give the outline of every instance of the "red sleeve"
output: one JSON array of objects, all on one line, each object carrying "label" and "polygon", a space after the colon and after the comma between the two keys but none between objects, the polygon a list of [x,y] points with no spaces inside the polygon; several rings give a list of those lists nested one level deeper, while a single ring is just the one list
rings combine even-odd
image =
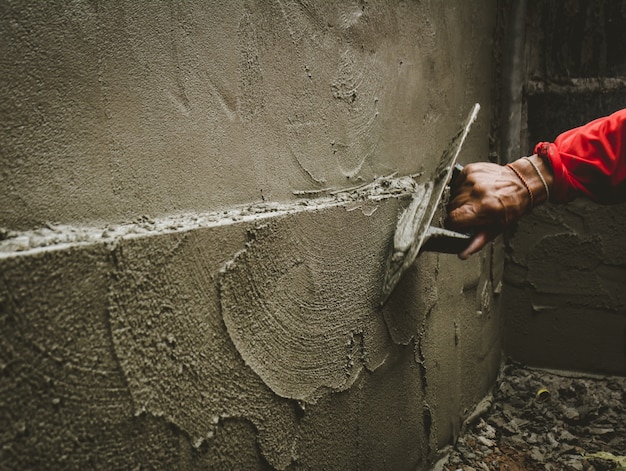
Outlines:
[{"label": "red sleeve", "polygon": [[535,153],[550,160],[554,173],[554,184],[552,200],[556,202],[567,202],[579,196],[585,196],[599,203],[613,203],[626,201],[626,108],[609,116],[595,120],[585,125],[565,132],[557,137],[554,143],[542,142],[536,145]]}]

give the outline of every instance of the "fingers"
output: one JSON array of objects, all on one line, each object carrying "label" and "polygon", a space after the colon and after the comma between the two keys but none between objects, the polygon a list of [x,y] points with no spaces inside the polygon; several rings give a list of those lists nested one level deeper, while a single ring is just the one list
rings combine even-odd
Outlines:
[{"label": "fingers", "polygon": [[458,195],[448,206],[448,213],[444,223],[447,228],[454,230],[460,230],[494,226],[502,223],[503,220],[504,210],[499,200],[490,197],[479,199],[475,198],[470,195]]},{"label": "fingers", "polygon": [[462,230],[473,229],[478,231],[466,249],[459,254],[460,259],[465,259],[480,250],[497,235],[502,232],[521,217],[525,211],[524,198],[528,196],[526,188],[511,169],[492,163],[481,162],[467,165],[459,175],[451,182],[450,199],[446,209],[448,213],[445,222],[446,227],[453,230]]},{"label": "fingers", "polygon": [[[453,181],[450,188],[451,197],[447,206],[448,215],[446,223],[451,229],[464,229],[484,225],[491,216],[492,204],[486,204],[491,197],[492,190],[489,186],[494,179],[493,176],[485,172],[484,164],[475,164],[468,164],[458,176]],[[487,170],[491,170],[489,166],[494,164],[488,164]]]},{"label": "fingers", "polygon": [[458,254],[459,258],[463,260],[467,260],[470,256],[479,251],[496,236],[491,231],[485,230],[484,231],[478,232],[472,239],[470,243],[467,248]]},{"label": "fingers", "polygon": [[444,222],[445,227],[454,230],[459,230],[476,227],[477,225],[477,217],[474,205],[470,203],[463,204],[460,204],[454,207],[455,209],[450,210]]}]

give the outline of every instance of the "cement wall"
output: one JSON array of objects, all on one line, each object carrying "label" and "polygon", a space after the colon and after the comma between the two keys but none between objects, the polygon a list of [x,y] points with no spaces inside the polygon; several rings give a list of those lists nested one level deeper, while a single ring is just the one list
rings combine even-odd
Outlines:
[{"label": "cement wall", "polygon": [[[506,353],[515,359],[529,365],[592,372],[626,374],[626,246],[624,235],[626,228],[626,205],[602,206],[583,199],[565,205],[549,205],[537,209],[533,215],[521,222],[510,243],[511,252],[507,264],[502,308],[506,316]],[[537,141],[551,141],[562,132],[623,108],[626,101],[626,55],[622,46],[626,37],[626,14],[618,2],[581,1],[529,2],[527,22],[525,68],[525,129],[521,147],[529,154]]]},{"label": "cement wall", "polygon": [[209,211],[260,200],[285,200],[293,197],[292,190],[344,186],[396,171],[404,175],[434,165],[425,156],[436,156],[475,100],[487,106],[490,65],[491,16],[457,3],[447,5],[367,4],[326,2],[318,6],[305,2],[214,2],[210,7],[198,2],[158,2],[148,8],[130,2],[76,3],[2,2],[1,105],[5,126],[0,141],[6,163],[0,194],[3,205],[1,227],[32,229],[47,223],[124,222],[145,215],[156,217],[187,211]]},{"label": "cement wall", "polygon": [[488,155],[495,2],[376,3],[242,2],[163,2],[140,6],[132,1],[61,4],[17,1],[0,5],[0,94],[2,171],[0,226],[0,464],[9,469],[61,468],[258,469],[418,469],[427,467],[439,449],[459,433],[463,418],[491,387],[500,363],[499,266],[489,250],[465,263],[447,255],[423,254],[383,310],[379,304],[383,276],[397,217],[415,184],[401,178],[379,179],[377,185],[335,194],[328,189],[346,189],[391,173],[428,175],[474,102],[484,106],[461,159],[467,161]]}]

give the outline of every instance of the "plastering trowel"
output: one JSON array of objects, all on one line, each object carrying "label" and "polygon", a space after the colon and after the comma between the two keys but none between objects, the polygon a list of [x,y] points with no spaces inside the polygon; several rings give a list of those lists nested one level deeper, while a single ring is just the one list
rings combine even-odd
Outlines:
[{"label": "plastering trowel", "polygon": [[381,305],[385,303],[403,275],[412,264],[421,251],[433,251],[443,253],[459,253],[469,245],[472,235],[460,233],[437,227],[431,225],[437,209],[441,201],[445,188],[452,176],[454,169],[459,170],[463,168],[455,163],[468,133],[477,116],[481,105],[475,104],[466,120],[464,125],[450,143],[442,155],[438,165],[428,181],[415,192],[409,205],[400,215],[394,236],[392,253],[388,259],[386,269],[383,288]]}]

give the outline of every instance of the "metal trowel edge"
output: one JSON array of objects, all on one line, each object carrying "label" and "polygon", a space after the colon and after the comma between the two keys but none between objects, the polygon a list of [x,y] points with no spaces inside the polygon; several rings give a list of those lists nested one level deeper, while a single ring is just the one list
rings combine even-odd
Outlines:
[{"label": "metal trowel edge", "polygon": [[480,110],[480,106],[477,102],[472,108],[463,126],[451,141],[448,147],[441,156],[439,163],[428,181],[413,194],[411,202],[400,215],[394,236],[393,250],[387,261],[382,293],[381,306],[385,303],[404,274],[413,263],[421,250],[427,248],[435,251],[447,253],[458,253],[468,244],[471,236],[431,226],[433,218],[440,203],[446,186],[450,180],[463,144]]}]

